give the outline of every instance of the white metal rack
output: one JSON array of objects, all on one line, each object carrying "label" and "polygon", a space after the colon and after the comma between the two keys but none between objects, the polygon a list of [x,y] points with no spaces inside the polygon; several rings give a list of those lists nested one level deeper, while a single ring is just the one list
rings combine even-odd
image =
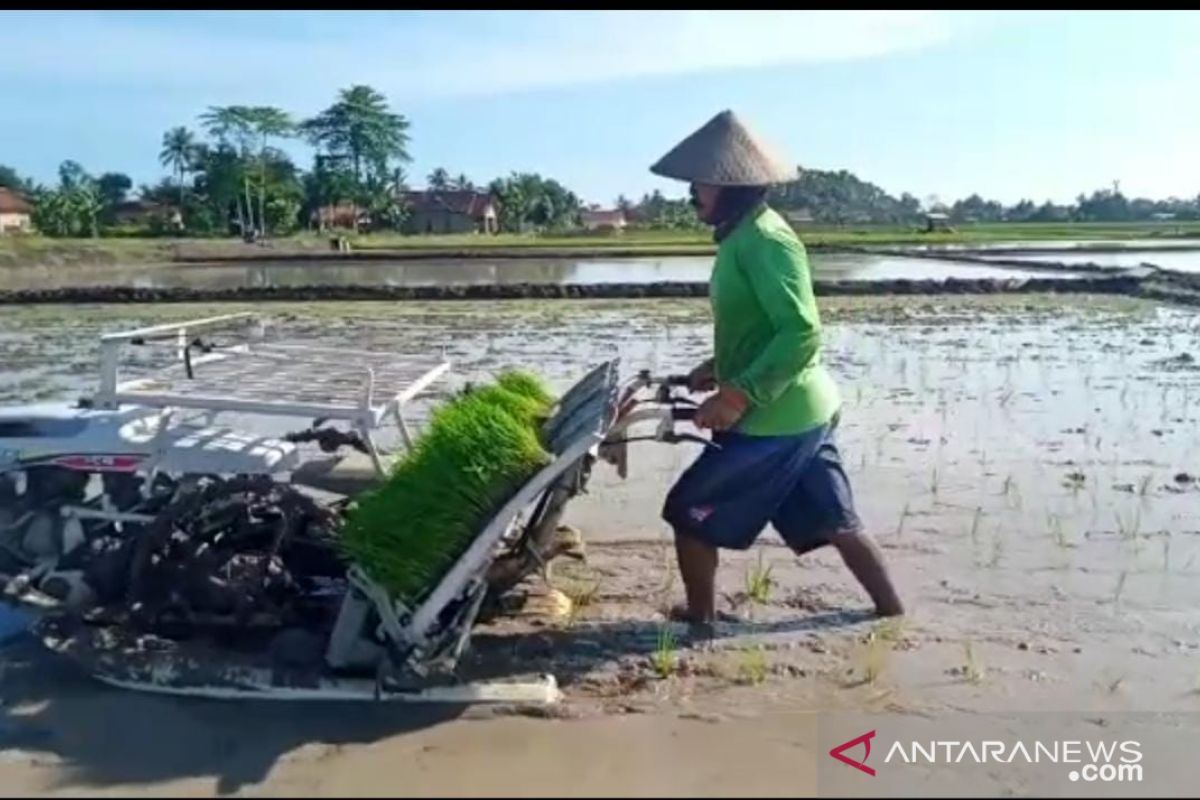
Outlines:
[{"label": "white metal rack", "polygon": [[[385,473],[372,433],[390,420],[396,424],[406,447],[412,445],[412,434],[404,413],[406,406],[448,371],[451,363],[437,356],[405,356],[389,352],[343,348],[307,346],[267,340],[264,323],[253,313],[239,313],[142,328],[103,335],[100,342],[100,377],[98,389],[90,400],[92,407],[114,409],[126,404],[157,408],[186,408],[216,413],[235,412],[347,422],[362,436],[377,472]],[[121,382],[119,375],[122,357],[128,347],[161,344],[174,345],[175,353],[168,364],[151,375]],[[234,344],[203,339],[217,333],[233,336],[241,330],[243,337]]]}]

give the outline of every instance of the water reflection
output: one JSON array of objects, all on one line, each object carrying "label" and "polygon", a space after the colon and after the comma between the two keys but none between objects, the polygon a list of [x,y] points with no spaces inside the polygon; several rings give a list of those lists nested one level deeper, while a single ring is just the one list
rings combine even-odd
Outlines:
[{"label": "water reflection", "polygon": [[[680,256],[676,257],[617,259],[533,259],[461,260],[439,259],[403,261],[348,262],[329,259],[302,262],[264,262],[241,264],[134,265],[111,267],[15,267],[0,269],[0,290],[112,285],[152,288],[226,289],[240,287],[351,285],[423,286],[532,283],[567,283],[586,284],[708,281],[713,259],[708,256]],[[812,254],[813,274],[820,279],[860,280],[1030,277],[1040,273],[1015,269],[892,256],[833,253]]]}]

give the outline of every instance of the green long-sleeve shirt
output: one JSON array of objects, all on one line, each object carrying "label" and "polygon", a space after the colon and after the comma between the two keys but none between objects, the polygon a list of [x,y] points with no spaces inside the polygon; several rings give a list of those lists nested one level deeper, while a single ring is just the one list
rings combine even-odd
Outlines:
[{"label": "green long-sleeve shirt", "polygon": [[842,403],[837,385],[821,361],[821,324],[814,296],[805,248],[789,225],[779,214],[764,205],[750,212],[720,244],[709,287],[714,319],[714,370],[718,382],[739,388],[749,397],[750,407],[736,428],[746,435],[770,436],[802,433],[829,421]]}]

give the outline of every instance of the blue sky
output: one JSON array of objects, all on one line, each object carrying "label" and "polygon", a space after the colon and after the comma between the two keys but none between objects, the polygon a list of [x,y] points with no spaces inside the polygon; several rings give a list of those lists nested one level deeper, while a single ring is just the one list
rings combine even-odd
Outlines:
[{"label": "blue sky", "polygon": [[[518,169],[555,176],[591,202],[658,189],[679,195],[680,185],[650,176],[646,167],[677,141],[722,108],[733,108],[799,165],[821,169],[848,169],[892,192],[951,200],[975,191],[1009,203],[1024,197],[1062,201],[1117,180],[1128,194],[1193,197],[1200,192],[1200,18],[1197,12],[706,11],[486,12],[7,12],[0,12],[0,161],[43,181],[53,181],[59,161],[72,157],[93,172],[125,171],[138,183],[155,181],[161,132],[179,123],[197,127],[196,117],[210,104],[275,104],[302,118],[328,105],[339,88],[362,82],[375,86],[412,122],[412,184],[438,165],[481,181]],[[307,168],[311,153],[300,144],[289,148]]]}]

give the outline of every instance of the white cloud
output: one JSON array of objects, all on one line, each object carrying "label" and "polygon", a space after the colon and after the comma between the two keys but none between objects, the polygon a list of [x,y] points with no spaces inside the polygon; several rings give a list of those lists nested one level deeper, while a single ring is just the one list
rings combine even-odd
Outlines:
[{"label": "white cloud", "polygon": [[[210,25],[199,28],[135,25],[127,19],[59,14],[39,17],[37,25],[6,25],[0,28],[0,75],[129,87],[219,91],[233,103],[229,94],[322,96],[350,81],[373,83],[404,94],[451,95],[504,92],[638,77],[693,73],[708,70],[873,58],[935,45],[995,21],[994,15],[981,12],[911,11],[557,11],[553,12],[490,12],[488,16],[465,17],[478,12],[455,12],[415,26],[411,15],[401,13],[358,29],[316,30],[311,38],[249,32],[232,22],[227,32],[216,33]],[[456,14],[469,25],[455,26]]]}]

